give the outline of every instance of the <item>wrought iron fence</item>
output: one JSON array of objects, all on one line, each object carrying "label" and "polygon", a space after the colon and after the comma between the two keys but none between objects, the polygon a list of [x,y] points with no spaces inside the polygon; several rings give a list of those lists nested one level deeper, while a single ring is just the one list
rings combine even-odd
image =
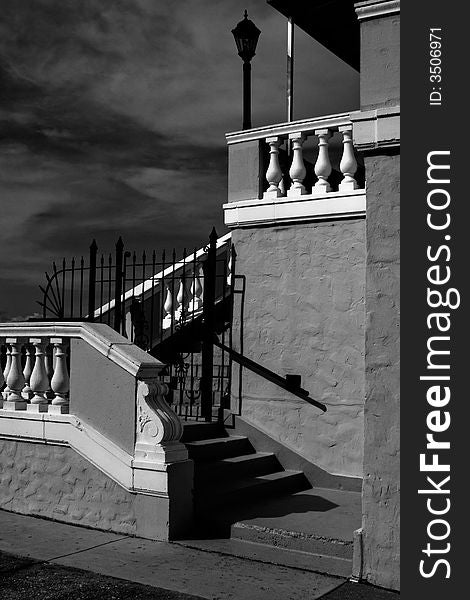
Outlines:
[{"label": "wrought iron fence", "polygon": [[214,411],[228,406],[230,391],[231,360],[227,351],[214,345],[215,339],[231,347],[231,334],[236,254],[228,236],[218,239],[213,228],[207,246],[189,253],[185,251],[179,260],[174,249],[169,256],[165,251],[159,257],[154,250],[150,255],[127,251],[121,238],[116,243],[115,254],[99,255],[96,241],[91,243],[88,262],[83,257],[53,265],[51,273],[46,273],[46,285],[41,287],[43,319],[60,321],[81,320],[106,323],[134,343],[166,363],[162,378],[170,387],[169,400],[182,417],[210,420]]}]

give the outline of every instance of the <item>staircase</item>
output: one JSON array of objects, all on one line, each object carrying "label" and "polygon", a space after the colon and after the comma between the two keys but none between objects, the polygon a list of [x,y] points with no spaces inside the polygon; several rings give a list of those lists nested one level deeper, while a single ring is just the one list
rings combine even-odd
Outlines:
[{"label": "staircase", "polygon": [[360,492],[333,489],[313,488],[302,471],[284,469],[273,452],[257,452],[248,437],[229,430],[216,423],[187,422],[182,440],[186,445],[195,467],[194,493],[195,523],[192,539],[178,541],[185,545],[218,553],[234,555],[255,560],[347,577],[352,574],[353,531],[360,527],[361,513]]}]

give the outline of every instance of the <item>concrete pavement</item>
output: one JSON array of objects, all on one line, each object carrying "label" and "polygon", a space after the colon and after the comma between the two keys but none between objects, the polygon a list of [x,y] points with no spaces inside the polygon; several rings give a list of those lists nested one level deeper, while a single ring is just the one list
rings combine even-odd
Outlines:
[{"label": "concrete pavement", "polygon": [[187,547],[177,543],[156,542],[109,533],[8,512],[0,510],[0,597],[4,600],[96,600],[204,600],[388,600],[396,600],[398,594],[366,585],[352,583],[340,578],[224,554],[224,549],[220,552]]},{"label": "concrete pavement", "polygon": [[299,600],[304,599],[314,600],[323,596],[343,583],[344,579],[200,550],[170,543],[152,541],[113,534],[7,512],[0,510],[0,551],[6,552],[48,563],[52,567],[72,567],[156,588],[213,600]]}]

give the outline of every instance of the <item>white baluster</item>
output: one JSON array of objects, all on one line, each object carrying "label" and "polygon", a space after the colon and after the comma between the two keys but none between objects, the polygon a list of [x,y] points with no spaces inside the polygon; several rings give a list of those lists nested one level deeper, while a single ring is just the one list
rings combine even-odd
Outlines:
[{"label": "white baluster", "polygon": [[22,397],[26,400],[30,400],[33,396],[30,385],[30,380],[33,368],[33,352],[31,347],[29,344],[25,344],[26,359],[23,374],[25,382],[25,385],[22,391]]},{"label": "white baluster", "polygon": [[297,196],[306,194],[305,186],[302,183],[306,175],[306,169],[304,163],[302,146],[305,140],[305,136],[301,133],[289,134],[289,139],[292,140],[292,148],[293,154],[291,167],[289,171],[289,175],[293,183],[290,188],[287,195],[290,196]]},{"label": "white baluster", "polygon": [[264,198],[279,197],[282,195],[279,185],[282,179],[282,173],[279,162],[279,147],[281,143],[281,138],[277,137],[266,138],[266,142],[270,147],[270,160],[266,175],[266,179],[269,184],[269,188],[264,194]]},{"label": "white baluster", "polygon": [[47,391],[50,389],[49,380],[47,373],[45,361],[45,345],[41,338],[30,338],[30,343],[35,347],[35,361],[30,380],[30,386],[33,393],[34,394],[28,406],[27,410],[31,412],[43,412],[47,411],[48,407]]},{"label": "white baluster", "polygon": [[54,373],[54,359],[53,348],[46,344],[44,351],[44,360],[45,368],[49,384],[48,388],[46,392],[46,399],[51,399],[55,397],[50,385],[50,382]]},{"label": "white baluster", "polygon": [[340,165],[340,170],[344,177],[342,181],[339,185],[339,190],[344,191],[350,191],[358,188],[358,184],[354,177],[357,169],[357,162],[355,157],[352,136],[352,125],[340,126],[339,129],[343,136],[343,153]]},{"label": "white baluster", "polygon": [[66,360],[66,354],[64,350],[64,342],[62,338],[52,338],[50,343],[54,345],[55,353],[55,362],[54,373],[51,380],[51,388],[55,395],[49,408],[49,413],[57,414],[68,413],[69,401],[69,391],[70,383]]},{"label": "white baluster", "polygon": [[7,338],[6,343],[11,345],[11,364],[6,382],[9,390],[8,396],[3,405],[3,410],[24,410],[26,407],[26,402],[21,395],[25,382],[21,365],[21,353],[20,351],[21,345],[17,338]]},{"label": "white baluster", "polygon": [[173,304],[173,295],[168,287],[166,287],[167,292],[163,308],[165,314],[162,325],[163,329],[167,329],[171,327],[172,322]]},{"label": "white baluster", "polygon": [[175,319],[178,320],[182,318],[184,313],[185,287],[183,279],[182,280],[181,278],[179,287],[176,298],[177,303],[177,307],[175,311]]},{"label": "white baluster", "polygon": [[318,155],[314,170],[318,179],[313,188],[311,193],[323,193],[331,191],[331,187],[328,181],[328,177],[330,176],[332,169],[329,157],[328,141],[331,136],[331,132],[327,129],[321,129],[319,130],[315,130],[315,135],[317,135],[319,139],[318,146]]},{"label": "white baluster", "polygon": [[3,378],[6,385],[2,393],[3,399],[7,400],[10,391],[7,382],[7,380],[11,365],[11,348],[7,343],[6,346],[6,362],[5,367],[3,373]]},{"label": "white baluster", "polygon": [[[3,388],[5,382],[3,374],[3,371],[0,367],[0,391],[2,387]],[[1,392],[0,395],[0,410],[3,406],[3,392]],[[3,347],[4,346],[0,345],[0,358],[3,358]],[[1,364],[2,360],[1,362],[0,360],[0,366]]]},{"label": "white baluster", "polygon": [[232,268],[233,256],[231,251],[227,267],[227,273],[226,282],[228,286],[231,286],[232,282]]},{"label": "white baluster", "polygon": [[190,290],[191,294],[191,300],[188,306],[188,311],[192,313],[198,311],[202,306],[202,291],[203,291],[201,283],[198,274],[194,275]]}]

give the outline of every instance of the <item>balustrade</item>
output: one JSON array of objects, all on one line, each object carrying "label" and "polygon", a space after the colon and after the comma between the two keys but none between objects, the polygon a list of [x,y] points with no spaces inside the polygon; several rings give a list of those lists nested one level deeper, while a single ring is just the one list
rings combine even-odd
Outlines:
[{"label": "balustrade", "polygon": [[[334,191],[348,192],[360,188],[355,177],[358,166],[354,151],[352,135],[352,126],[349,122],[345,124],[296,132],[285,135],[266,137],[265,141],[269,146],[270,159],[268,168],[266,172],[266,179],[269,185],[268,190],[264,194],[264,198],[277,198],[286,196],[283,186],[283,174],[279,160],[280,147],[286,138],[291,145],[291,165],[289,171],[289,177],[292,183],[287,193],[287,197],[296,197],[308,194],[321,195]],[[307,172],[304,160],[304,143],[308,137],[314,135],[317,139],[317,146],[318,152],[314,167],[316,180],[310,192],[306,189],[304,182]],[[338,166],[343,178],[335,190],[329,180],[332,173],[331,152],[330,144],[332,136],[338,131],[342,137],[342,155]]]},{"label": "balustrade", "polygon": [[162,324],[163,330],[169,329],[170,327],[192,318],[202,311],[203,301],[203,287],[197,266],[193,274],[180,279],[179,282],[175,281],[174,289],[177,290],[176,296],[171,291],[169,286],[166,287],[166,293],[163,308],[164,315]]},{"label": "balustrade", "polygon": [[0,388],[3,387],[2,395],[3,401],[2,410],[9,411],[25,410],[31,412],[68,413],[69,401],[69,376],[67,364],[67,356],[68,340],[60,338],[4,338],[5,366],[0,377]]}]

